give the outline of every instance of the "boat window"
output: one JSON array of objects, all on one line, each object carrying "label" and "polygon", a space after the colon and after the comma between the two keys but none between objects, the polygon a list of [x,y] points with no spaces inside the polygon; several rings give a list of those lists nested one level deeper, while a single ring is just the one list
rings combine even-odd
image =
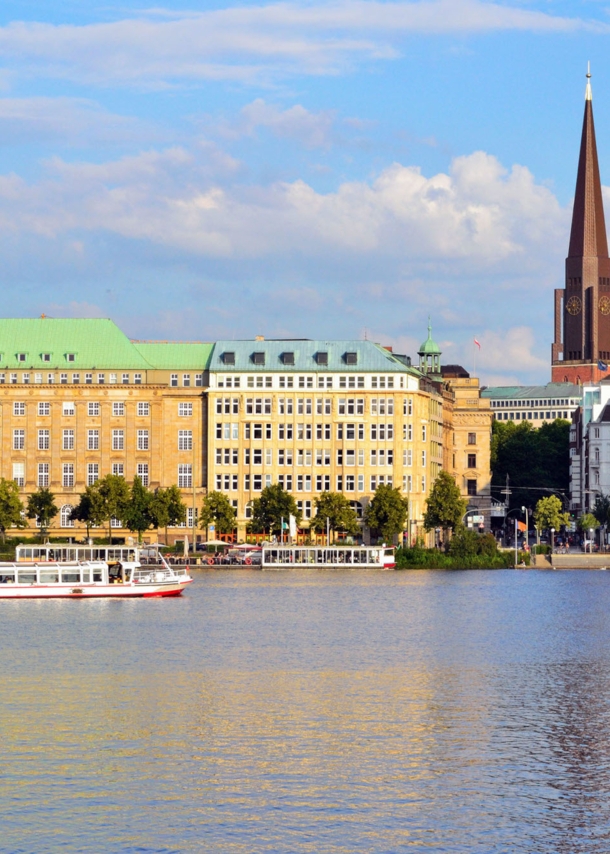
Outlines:
[{"label": "boat window", "polygon": [[40,584],[49,584],[58,583],[59,579],[59,575],[57,569],[40,569],[39,574]]},{"label": "boat window", "polygon": [[98,583],[103,581],[103,574],[101,566],[100,568],[94,568],[93,571],[93,583],[98,582]]},{"label": "boat window", "polygon": [[21,549],[20,548],[19,557],[20,560],[31,560],[33,556],[33,548],[25,548]]},{"label": "boat window", "polygon": [[19,570],[18,575],[18,583],[23,584],[36,584],[36,571],[29,569],[27,570]]},{"label": "boat window", "polygon": [[83,583],[90,583],[91,579],[91,572],[90,568],[83,568],[82,571],[82,579]]},{"label": "boat window", "polygon": [[394,553],[392,549],[386,549],[385,552],[385,556],[393,556]]},{"label": "boat window", "polygon": [[3,569],[0,575],[0,584],[10,583],[14,583],[15,577],[15,571],[11,569]]},{"label": "boat window", "polygon": [[63,569],[61,574],[63,583],[68,583],[72,584],[80,582],[80,569],[71,568],[69,569]]}]

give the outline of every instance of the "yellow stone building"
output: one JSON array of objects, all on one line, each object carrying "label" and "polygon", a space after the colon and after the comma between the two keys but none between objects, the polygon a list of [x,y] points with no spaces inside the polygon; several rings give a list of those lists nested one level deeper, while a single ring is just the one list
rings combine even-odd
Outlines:
[{"label": "yellow stone building", "polygon": [[[379,484],[393,484],[409,501],[408,539],[422,537],[425,500],[442,466],[450,469],[467,492],[476,478],[477,501],[489,487],[489,418],[478,394],[478,381],[463,377],[441,377],[440,352],[420,353],[420,365],[414,368],[407,357],[368,341],[253,340],[207,343],[131,341],[109,320],[59,320],[46,318],[0,321],[0,476],[17,481],[23,499],[43,485],[51,488],[60,509],[50,534],[83,537],[85,527],[68,519],[86,486],[109,473],[122,475],[130,482],[137,474],[150,489],[177,484],[189,509],[187,527],[170,529],[170,540],[206,533],[192,528],[205,493],[216,489],[225,493],[237,511],[237,537],[244,537],[252,502],[269,483],[281,483],[298,501],[305,531],[315,511],[314,498],[327,490],[344,492],[360,517]],[[468,449],[472,433],[476,433],[476,467],[471,469]],[[130,536],[115,519],[116,536]]]}]

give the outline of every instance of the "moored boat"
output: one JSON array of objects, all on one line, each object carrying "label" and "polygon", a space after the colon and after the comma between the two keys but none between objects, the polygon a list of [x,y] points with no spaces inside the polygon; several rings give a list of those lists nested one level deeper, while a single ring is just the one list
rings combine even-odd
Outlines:
[{"label": "moored boat", "polygon": [[396,566],[394,549],[386,547],[354,546],[327,547],[281,546],[274,545],[263,545],[261,567],[265,570],[314,569],[341,570],[369,569],[392,570]]}]

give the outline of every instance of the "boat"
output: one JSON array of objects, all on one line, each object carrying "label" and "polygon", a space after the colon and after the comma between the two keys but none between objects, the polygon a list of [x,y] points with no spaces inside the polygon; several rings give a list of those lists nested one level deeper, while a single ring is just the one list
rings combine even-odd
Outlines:
[{"label": "boat", "polygon": [[318,547],[265,545],[262,549],[261,569],[267,570],[312,569],[343,570],[367,569],[388,570],[396,569],[395,548],[362,546]]},{"label": "boat", "polygon": [[96,547],[67,544],[49,544],[45,546],[17,546],[15,562],[0,562],[0,599],[43,598],[123,598],[138,597],[142,598],[178,596],[192,580],[187,567],[171,567],[159,551],[157,563],[150,565],[141,564],[138,548],[132,547]]}]

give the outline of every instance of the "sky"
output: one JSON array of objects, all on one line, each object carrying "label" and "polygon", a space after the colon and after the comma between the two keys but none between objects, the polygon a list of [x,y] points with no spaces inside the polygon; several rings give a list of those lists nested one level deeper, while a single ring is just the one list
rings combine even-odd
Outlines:
[{"label": "sky", "polygon": [[0,8],[0,274],[3,287],[2,316],[111,317],[131,338],[207,340],[255,337],[367,338],[413,356],[426,336],[429,316],[445,363],[461,363],[488,384],[549,382],[554,288],[562,286],[582,121],[587,61],[591,62],[594,115],[607,210],[610,217],[610,7],[596,0],[517,0],[493,3],[476,0],[253,2],[121,2],[5,0]]}]

